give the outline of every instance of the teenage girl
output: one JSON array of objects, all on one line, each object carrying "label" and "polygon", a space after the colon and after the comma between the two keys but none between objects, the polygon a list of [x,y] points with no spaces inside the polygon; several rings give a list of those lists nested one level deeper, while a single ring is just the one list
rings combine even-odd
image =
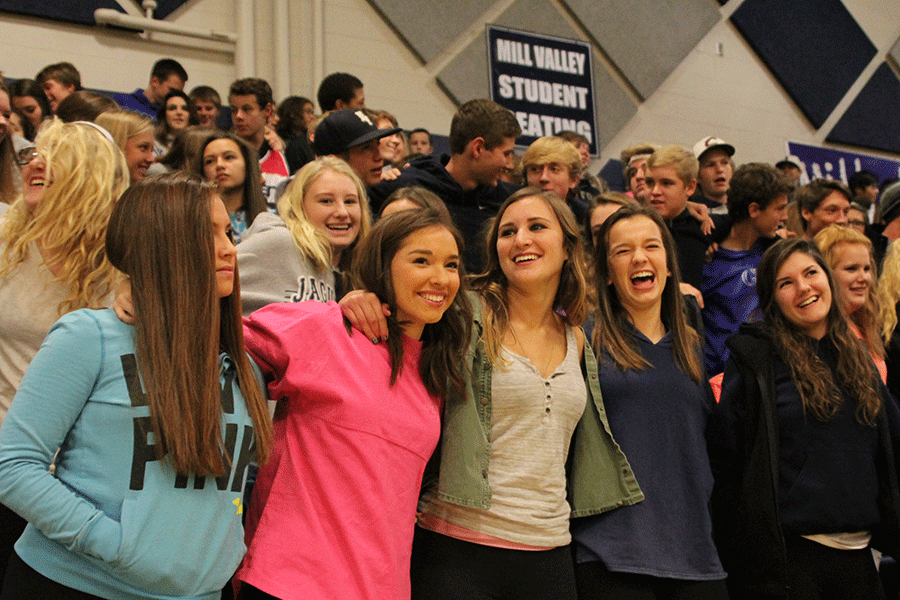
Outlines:
[{"label": "teenage girl", "polygon": [[74,311],[56,322],[26,373],[0,433],[0,499],[29,522],[9,564],[1,598],[9,600],[175,599],[217,599],[244,554],[241,499],[247,467],[252,459],[266,460],[272,434],[267,407],[243,345],[234,245],[230,241],[230,222],[221,200],[196,176],[183,173],[149,178],[129,188],[112,212],[106,237],[108,259],[129,278],[136,317],[134,326],[122,323],[111,309]]}]

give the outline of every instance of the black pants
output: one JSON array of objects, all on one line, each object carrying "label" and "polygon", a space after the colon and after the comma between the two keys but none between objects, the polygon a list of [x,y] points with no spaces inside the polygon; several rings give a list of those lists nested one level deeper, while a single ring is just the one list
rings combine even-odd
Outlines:
[{"label": "black pants", "polygon": [[600,560],[575,564],[575,571],[579,600],[729,600],[725,580],[701,581],[661,578],[647,575],[617,572],[610,572]]},{"label": "black pants", "polygon": [[471,543],[439,534],[417,527],[414,538],[411,575],[412,587],[412,600],[576,600],[576,593],[571,553],[568,546],[544,551],[511,550]]},{"label": "black pants", "polygon": [[871,551],[867,548],[862,550],[838,550],[798,536],[793,536],[786,539],[790,586],[793,591],[792,600],[883,600],[885,596]]},{"label": "black pants", "polygon": [[36,571],[24,562],[14,551],[9,559],[0,600],[103,600],[99,597],[67,587],[49,579]]},{"label": "black pants", "polygon": [[14,545],[25,529],[27,522],[13,511],[4,505],[0,503],[0,591],[3,587],[3,580],[6,570],[7,564],[10,558],[14,553],[13,549]]},{"label": "black pants", "polygon": [[262,591],[255,587],[246,583],[242,583],[241,590],[241,600],[279,600],[278,598]]}]

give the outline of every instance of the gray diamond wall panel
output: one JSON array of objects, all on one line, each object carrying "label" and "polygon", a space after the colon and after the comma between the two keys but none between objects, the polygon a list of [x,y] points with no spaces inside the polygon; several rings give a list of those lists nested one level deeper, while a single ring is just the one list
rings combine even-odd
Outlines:
[{"label": "gray diamond wall panel", "polygon": [[436,0],[417,0],[413,2],[406,0],[368,0],[425,62],[430,61],[494,4],[494,0],[468,0],[458,1]]},{"label": "gray diamond wall panel", "polygon": [[628,2],[613,0],[565,0],[566,4],[641,96],[644,100],[651,95],[721,18],[719,11],[709,0],[632,0]]}]

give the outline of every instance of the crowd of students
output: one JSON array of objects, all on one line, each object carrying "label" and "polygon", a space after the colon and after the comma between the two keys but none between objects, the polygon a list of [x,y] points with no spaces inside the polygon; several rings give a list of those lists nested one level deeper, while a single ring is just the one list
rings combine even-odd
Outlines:
[{"label": "crowd of students", "polygon": [[433,156],[427,130],[403,131],[389,112],[367,110],[361,80],[339,72],[322,81],[317,102],[292,96],[275,108],[268,83],[241,79],[230,87],[231,131],[218,129],[219,95],[206,85],[184,94],[187,72],[167,58],[154,66],[148,87],[113,99],[84,90],[72,64],[50,65],[32,80],[0,85],[0,514],[0,599],[325,598],[378,599],[871,599],[899,593],[889,559],[900,551],[900,489],[895,448],[900,448],[900,332],[900,185],[859,174],[849,182],[792,180],[794,164],[732,163],[736,148],[713,135],[688,148],[640,144],[621,153],[627,190],[618,193],[588,172],[588,140],[571,132],[536,140],[515,166],[514,143],[522,131],[511,112],[486,99],[461,104],[450,125],[450,156]]}]

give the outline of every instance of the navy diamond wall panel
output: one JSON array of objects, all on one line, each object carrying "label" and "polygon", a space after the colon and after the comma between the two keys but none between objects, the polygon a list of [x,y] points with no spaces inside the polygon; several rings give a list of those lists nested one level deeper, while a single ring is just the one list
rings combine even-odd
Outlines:
[{"label": "navy diamond wall panel", "polygon": [[816,128],[821,126],[875,55],[876,48],[839,0],[745,0],[732,15],[731,21],[768,67],[803,113]]},{"label": "navy diamond wall panel", "polygon": [[73,23],[91,25],[95,24],[93,13],[95,9],[106,8],[124,12],[116,0],[71,0],[63,2],[56,0],[0,0],[0,11]]},{"label": "navy diamond wall panel", "polygon": [[827,137],[828,141],[881,150],[900,154],[900,119],[897,112],[900,107],[900,80],[886,62],[881,64]]}]

